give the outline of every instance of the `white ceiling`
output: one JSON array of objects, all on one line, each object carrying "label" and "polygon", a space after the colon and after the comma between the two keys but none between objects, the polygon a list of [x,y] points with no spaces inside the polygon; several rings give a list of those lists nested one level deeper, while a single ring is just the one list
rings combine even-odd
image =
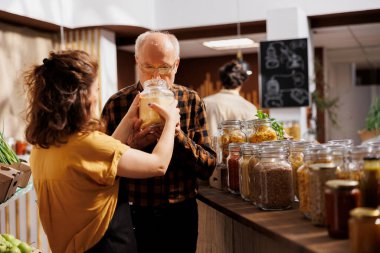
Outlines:
[{"label": "white ceiling", "polygon": [[[334,27],[320,28],[313,29],[312,39],[314,47],[321,47],[332,50],[337,49],[357,49],[380,48],[380,23],[375,23],[371,24],[367,24]],[[208,40],[235,38],[237,36],[227,36],[225,37],[202,38],[200,39],[184,40],[180,41],[181,54],[181,58],[209,57],[235,54],[237,50],[236,49],[230,50],[217,50],[208,48],[202,45],[202,42]],[[260,34],[248,34],[243,36],[252,39],[257,42],[264,41],[266,38],[266,33]],[[130,52],[134,52],[134,46],[132,45],[119,47]],[[250,48],[248,49],[242,49],[243,53],[257,52],[258,48]]]}]

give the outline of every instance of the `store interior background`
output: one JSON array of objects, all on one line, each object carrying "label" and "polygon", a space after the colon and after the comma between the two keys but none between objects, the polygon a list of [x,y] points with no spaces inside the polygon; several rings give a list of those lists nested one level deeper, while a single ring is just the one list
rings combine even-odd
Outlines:
[{"label": "store interior background", "polygon": [[[237,23],[241,23],[241,35],[259,42],[267,39],[267,13],[272,9],[299,8],[307,15],[310,27],[310,36],[315,59],[321,63],[324,82],[318,86],[327,98],[340,97],[335,109],[337,124],[333,124],[327,115],[319,114],[318,125],[321,131],[318,135],[318,140],[323,142],[332,139],[353,138],[356,144],[361,143],[357,131],[364,128],[366,116],[371,104],[380,94],[379,85],[358,86],[354,84],[355,73],[353,65],[365,65],[378,68],[380,60],[380,1],[348,1],[338,0],[315,3],[307,1],[277,1],[221,0],[192,1],[146,0],[142,1],[122,0],[105,1],[94,0],[68,1],[52,0],[15,0],[0,2],[0,58],[1,68],[0,87],[2,91],[0,97],[0,116],[6,136],[23,139],[24,122],[25,96],[23,91],[21,75],[25,67],[38,63],[45,57],[48,51],[60,48],[60,29],[63,28],[66,48],[74,48],[85,49],[100,58],[102,69],[102,104],[118,89],[134,83],[136,79],[134,61],[133,46],[136,36],[147,29],[167,30],[175,34],[180,41],[181,51],[181,62],[176,78],[176,82],[197,90],[201,97],[217,92],[220,86],[217,71],[222,64],[236,57],[237,50],[218,51],[202,46],[202,42],[206,40],[237,37]],[[242,95],[259,107],[259,81],[258,48],[243,49],[244,59],[253,67],[253,74],[243,87]],[[284,29],[290,29],[284,21]],[[311,84],[315,77],[310,77]],[[87,41],[93,41],[86,46]]]}]

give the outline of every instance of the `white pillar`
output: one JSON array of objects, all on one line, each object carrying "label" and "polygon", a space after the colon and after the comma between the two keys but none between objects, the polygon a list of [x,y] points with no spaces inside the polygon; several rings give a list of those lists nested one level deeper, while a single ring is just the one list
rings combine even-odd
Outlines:
[{"label": "white pillar", "polygon": [[[314,59],[313,48],[310,40],[310,31],[308,19],[304,11],[297,7],[293,7],[289,8],[275,9],[267,11],[267,20],[266,24],[267,36],[267,40],[278,40],[302,38],[308,38],[308,45],[309,89],[310,94],[315,90],[314,77]],[[294,107],[290,108],[270,108],[270,115],[279,121],[297,120],[300,124],[301,134],[301,138],[304,137],[307,131],[307,107]]]},{"label": "white pillar", "polygon": [[111,31],[101,29],[103,30],[100,31],[99,52],[100,71],[101,85],[101,103],[100,107],[102,109],[109,98],[111,96],[118,90],[117,83],[117,50],[116,46],[115,33]]}]

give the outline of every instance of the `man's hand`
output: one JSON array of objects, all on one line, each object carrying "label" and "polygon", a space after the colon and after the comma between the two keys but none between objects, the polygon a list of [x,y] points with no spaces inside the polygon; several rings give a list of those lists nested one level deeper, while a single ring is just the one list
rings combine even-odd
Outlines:
[{"label": "man's hand", "polygon": [[142,120],[138,119],[136,119],[134,125],[132,133],[128,138],[127,141],[127,145],[128,145],[133,148],[138,149],[142,149],[157,142],[157,140],[160,136],[164,127],[161,125],[155,125],[147,127],[141,130]]}]

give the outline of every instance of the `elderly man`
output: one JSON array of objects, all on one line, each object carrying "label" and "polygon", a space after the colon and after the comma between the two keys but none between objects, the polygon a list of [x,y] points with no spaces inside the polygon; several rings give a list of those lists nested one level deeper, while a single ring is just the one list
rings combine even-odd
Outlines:
[{"label": "elderly man", "polygon": [[[130,106],[137,93],[143,90],[142,84],[148,79],[161,79],[165,80],[178,101],[181,119],[180,124],[176,131],[173,157],[165,176],[142,180],[130,179],[122,179],[119,192],[119,197],[127,197],[131,204],[132,216],[139,252],[195,252],[196,248],[198,229],[198,215],[196,199],[197,189],[197,178],[205,180],[211,176],[216,162],[215,153],[210,147],[210,141],[207,130],[205,106],[196,92],[180,85],[174,84],[174,80],[179,64],[179,43],[175,36],[167,33],[150,31],[140,35],[136,40],[135,49],[135,58],[138,71],[139,82],[121,90],[111,97],[103,109],[102,116],[107,125],[107,133],[112,133]],[[135,134],[130,139],[127,144],[134,148],[150,152],[160,134],[161,128],[150,128],[140,129],[141,121],[136,121],[135,126]]]}]

